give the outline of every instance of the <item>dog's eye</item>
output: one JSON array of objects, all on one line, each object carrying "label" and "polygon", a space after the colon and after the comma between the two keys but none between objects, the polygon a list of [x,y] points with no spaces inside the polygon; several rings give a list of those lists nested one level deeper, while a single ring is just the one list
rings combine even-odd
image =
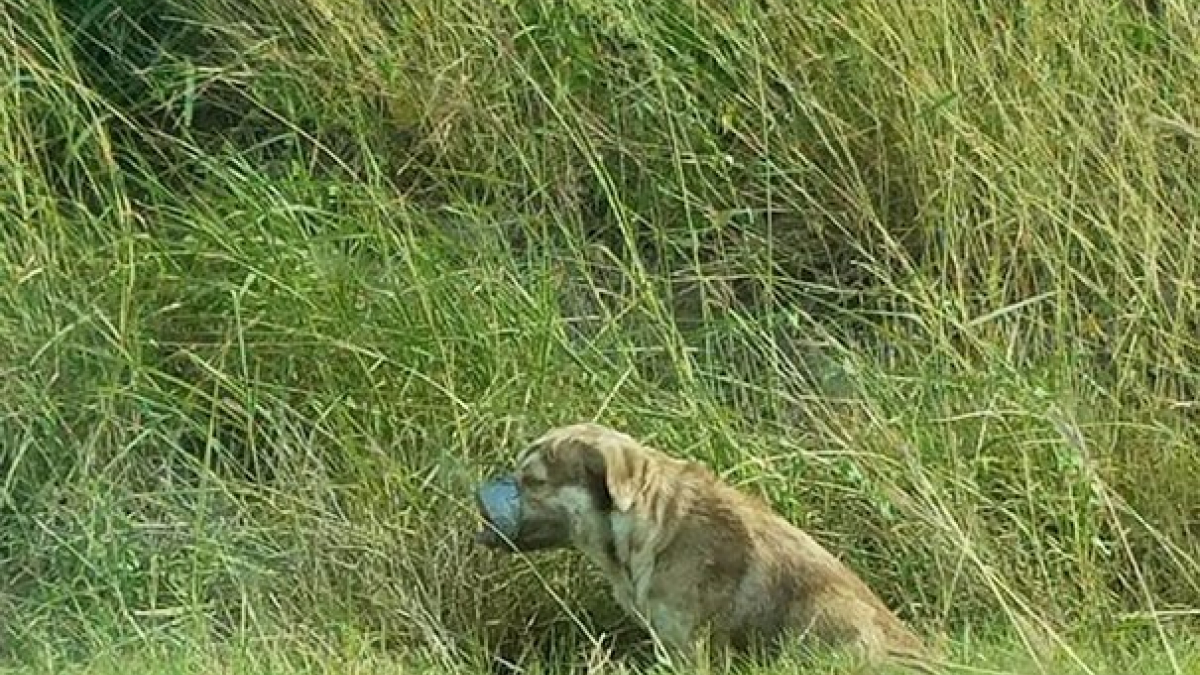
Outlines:
[{"label": "dog's eye", "polygon": [[522,486],[528,489],[535,489],[543,486],[547,482],[541,477],[525,475],[521,479]]}]

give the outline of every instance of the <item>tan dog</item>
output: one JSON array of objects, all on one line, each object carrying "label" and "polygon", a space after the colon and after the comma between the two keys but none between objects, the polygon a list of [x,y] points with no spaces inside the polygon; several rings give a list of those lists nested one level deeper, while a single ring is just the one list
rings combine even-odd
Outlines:
[{"label": "tan dog", "polygon": [[[706,636],[717,650],[741,651],[777,648],[785,637],[809,637],[828,645],[855,648],[872,662],[898,657],[919,658],[923,651],[920,641],[880,600],[857,575],[804,532],[771,511],[767,505],[724,484],[703,464],[674,458],[642,444],[627,435],[598,424],[586,423],[556,428],[541,436],[519,455],[513,476],[507,479],[515,514],[508,533],[485,528],[478,540],[489,547],[525,551],[574,546],[593,561],[611,583],[615,598],[625,611],[641,620],[670,655],[690,661]],[[488,523],[501,522],[499,508],[481,498],[480,507]]]}]

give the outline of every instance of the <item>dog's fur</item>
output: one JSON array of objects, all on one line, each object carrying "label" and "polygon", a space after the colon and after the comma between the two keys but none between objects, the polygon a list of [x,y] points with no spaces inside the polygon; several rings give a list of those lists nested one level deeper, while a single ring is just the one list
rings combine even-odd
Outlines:
[{"label": "dog's fur", "polygon": [[[648,627],[669,655],[691,662],[702,642],[726,654],[771,649],[790,637],[808,637],[830,646],[855,648],[873,663],[895,656],[919,659],[924,652],[921,642],[852,571],[807,534],[771,511],[766,504],[726,485],[701,463],[673,458],[615,430],[592,422],[553,428],[519,455],[514,473],[520,487],[523,520],[570,533],[568,542],[524,529],[509,545],[518,551],[574,546],[600,567],[621,607]],[[522,539],[538,543],[524,548]]]}]

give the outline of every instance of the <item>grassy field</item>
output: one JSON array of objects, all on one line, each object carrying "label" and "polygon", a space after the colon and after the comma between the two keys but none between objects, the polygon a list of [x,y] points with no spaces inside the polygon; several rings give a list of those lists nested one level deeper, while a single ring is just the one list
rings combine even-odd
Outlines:
[{"label": "grassy field", "polygon": [[[636,668],[639,645],[589,568],[573,555],[502,559],[472,547],[471,489],[546,426],[593,418],[712,465],[731,481],[761,495],[849,561],[902,615],[957,661],[1005,673],[1200,673],[1200,453],[1196,423],[1200,360],[1200,15],[1187,0],[1163,0],[1151,14],[1132,1],[931,2],[744,2],[261,0],[0,0],[0,629],[0,673],[480,673],[507,661],[534,673]],[[770,672],[803,671],[789,660]]]}]

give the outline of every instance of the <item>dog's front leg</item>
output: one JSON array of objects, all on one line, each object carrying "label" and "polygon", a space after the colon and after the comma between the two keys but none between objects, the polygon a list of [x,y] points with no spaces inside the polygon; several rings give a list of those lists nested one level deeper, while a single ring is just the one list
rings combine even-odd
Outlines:
[{"label": "dog's front leg", "polygon": [[650,602],[648,609],[647,622],[655,644],[655,650],[659,660],[668,662],[670,665],[688,667],[694,670],[703,654],[702,643],[703,639],[691,614],[677,609],[665,603]]},{"label": "dog's front leg", "polygon": [[619,581],[612,584],[611,594],[614,600],[617,604],[628,616],[639,620],[643,623],[647,623],[646,619],[638,608],[636,600],[632,591],[628,585]]}]

